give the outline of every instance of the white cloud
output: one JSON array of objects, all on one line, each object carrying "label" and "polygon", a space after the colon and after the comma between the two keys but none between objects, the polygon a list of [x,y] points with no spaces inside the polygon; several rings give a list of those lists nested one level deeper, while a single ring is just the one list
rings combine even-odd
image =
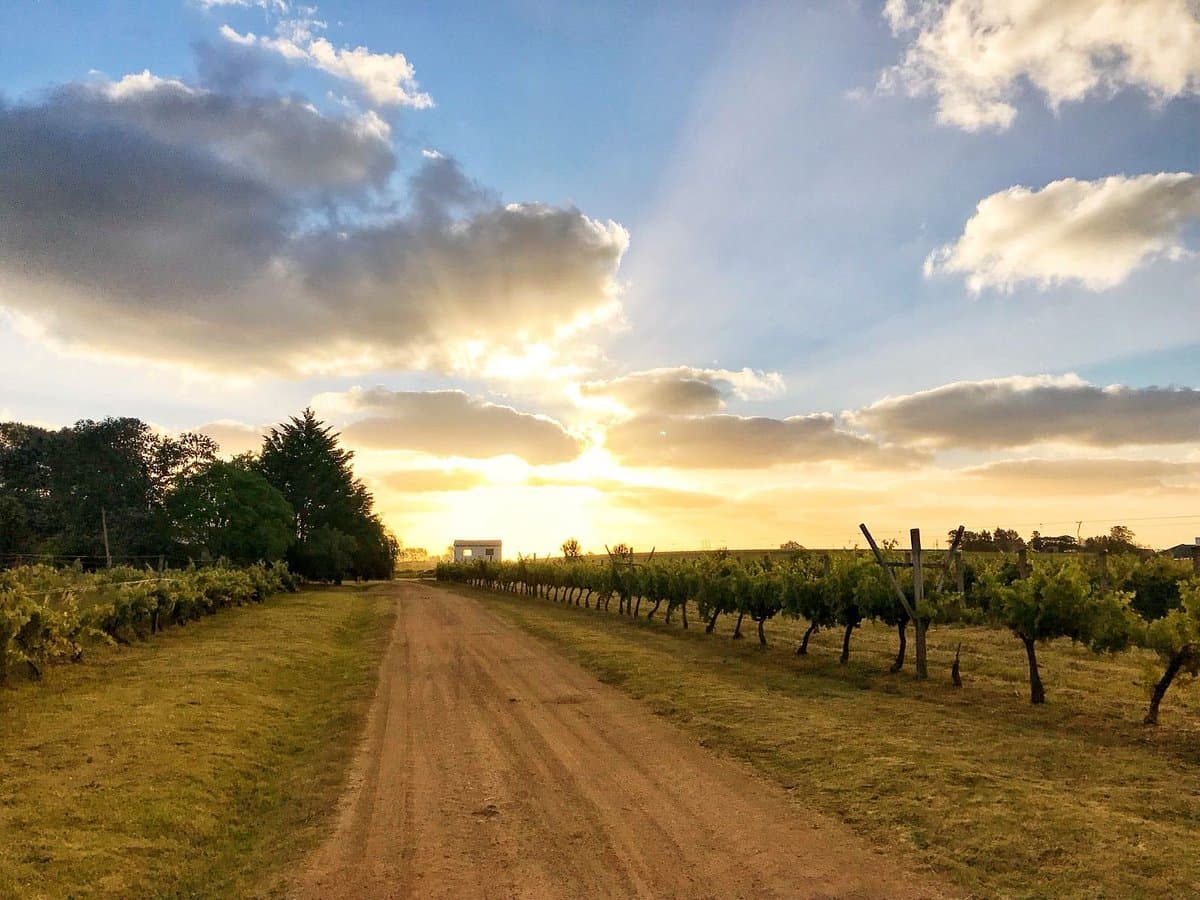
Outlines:
[{"label": "white cloud", "polygon": [[849,422],[889,440],[936,449],[964,448],[985,450],[1061,442],[1097,447],[1137,445],[1188,444],[1200,443],[1200,389],[1093,385],[1074,376],[1041,376],[953,383],[913,394],[886,398],[847,416]]},{"label": "white cloud", "polygon": [[778,373],[757,371],[747,368],[739,370],[711,369],[677,366],[629,373],[612,379],[585,382],[578,386],[579,399],[584,403],[597,400],[613,405],[630,414],[653,413],[676,415],[696,415],[716,412],[724,408],[726,399],[731,396],[746,399],[765,397],[783,391],[783,379]]},{"label": "white cloud", "polygon": [[346,392],[321,394],[313,399],[314,409],[354,419],[341,432],[350,446],[384,450],[414,450],[445,457],[489,458],[505,455],[517,456],[532,464],[561,463],[575,458],[583,448],[582,442],[552,418],[523,412],[454,390],[427,391],[394,391],[378,387],[370,389],[354,388]]},{"label": "white cloud", "polygon": [[254,7],[281,14],[287,14],[290,10],[290,4],[285,0],[196,0],[200,7],[206,10],[224,7]]},{"label": "white cloud", "polygon": [[96,89],[111,100],[119,101],[136,99],[144,95],[156,93],[167,90],[185,94],[194,94],[195,90],[183,82],[175,79],[167,79],[157,76],[146,69],[139,73],[129,73],[116,82],[102,80],[96,84]]},{"label": "white cloud", "polygon": [[1015,101],[1024,83],[1032,85],[1052,108],[1100,92],[1112,92],[1129,87],[1142,90],[1157,102],[1200,91],[1200,22],[1194,0],[886,0],[884,14],[896,35],[913,35],[900,63],[882,74],[882,88],[902,88],[914,95],[933,94],[937,97],[939,121],[971,131],[1008,128],[1016,115]]},{"label": "white cloud", "polygon": [[251,32],[239,33],[225,24],[219,31],[225,39],[241,46],[257,46],[279,55],[289,62],[309,65],[336,78],[350,82],[371,102],[384,106],[402,106],[419,109],[431,107],[433,102],[429,94],[421,91],[416,80],[414,68],[403,53],[375,53],[362,46],[351,48],[337,48],[328,39],[311,34],[312,21],[283,22],[275,36],[259,36]]},{"label": "white cloud", "polygon": [[1178,238],[1187,221],[1200,217],[1200,176],[1187,173],[1161,173],[1136,176],[1114,176],[1094,181],[1062,179],[1037,190],[1021,187],[1012,187],[981,200],[958,240],[931,253],[924,266],[927,276],[941,272],[965,275],[970,290],[977,292],[989,287],[1010,290],[1020,281],[1031,281],[1044,288],[1063,282],[1077,282],[1095,291],[1115,287],[1138,267],[1155,258],[1179,258],[1187,252]]}]

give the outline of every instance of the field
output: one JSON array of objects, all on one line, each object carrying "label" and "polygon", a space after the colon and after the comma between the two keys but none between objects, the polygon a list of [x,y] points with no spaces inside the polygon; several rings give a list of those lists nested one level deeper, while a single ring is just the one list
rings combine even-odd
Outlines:
[{"label": "field", "polygon": [[280,893],[284,874],[308,853],[328,825],[369,700],[393,605],[387,588],[348,587],[278,595],[259,604],[237,607],[115,650],[89,650],[81,664],[51,667],[43,681],[0,687],[0,718],[5,724],[0,750],[0,897],[133,896],[254,896]]},{"label": "field", "polygon": [[[134,603],[119,647],[89,642],[81,662],[47,664],[40,682],[17,673],[1,689],[0,897],[119,896],[307,896],[360,898],[398,890],[432,897],[556,890],[665,894],[686,886],[766,896],[810,895],[1028,897],[1180,897],[1200,881],[1194,839],[1200,824],[1200,689],[1185,677],[1171,690],[1158,728],[1139,724],[1162,658],[1142,646],[1104,654],[1060,638],[1039,644],[1048,702],[1031,706],[1024,648],[1010,630],[992,625],[937,622],[929,632],[929,680],[914,679],[912,661],[892,675],[896,629],[868,618],[852,631],[849,660],[841,665],[843,626],[822,627],[799,657],[806,621],[778,614],[765,621],[766,647],[748,627],[743,641],[731,640],[736,614],[719,614],[712,635],[694,607],[689,630],[658,618],[632,617],[537,596],[410,581],[275,594],[259,602],[229,603],[155,634],[138,625],[151,613]],[[961,647],[962,688],[951,685],[951,664]],[[728,811],[743,802],[742,818],[730,824]],[[121,590],[104,602],[124,610]]]},{"label": "field", "polygon": [[[917,683],[909,671],[888,675],[895,639],[892,629],[868,623],[855,632],[850,663],[839,666],[840,633],[819,631],[806,658],[793,654],[802,626],[786,621],[770,623],[766,649],[749,640],[732,642],[730,617],[719,622],[716,634],[617,616],[531,598],[460,588],[680,726],[705,746],[748,763],[792,791],[800,802],[836,816],[884,848],[928,864],[972,895],[983,897],[1176,897],[1189,895],[1200,880],[1200,859],[1193,853],[1200,813],[1200,690],[1183,683],[1172,696],[1170,713],[1158,729],[1138,725],[1158,659],[1145,650],[1102,657],[1060,640],[1041,651],[1050,702],[1037,708],[1028,702],[1022,645],[1005,632],[981,627],[936,627],[930,631],[930,681]],[[951,687],[949,671],[955,648],[961,640],[964,688]]]}]

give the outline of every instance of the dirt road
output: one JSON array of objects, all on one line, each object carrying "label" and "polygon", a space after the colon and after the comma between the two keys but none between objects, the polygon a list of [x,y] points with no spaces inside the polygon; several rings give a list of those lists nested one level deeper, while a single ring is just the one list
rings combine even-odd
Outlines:
[{"label": "dirt road", "polygon": [[340,898],[433,897],[924,898],[942,896],[936,883],[900,870],[894,862],[866,848],[846,827],[800,808],[779,788],[700,747],[688,736],[470,599],[430,585],[403,583],[397,586],[399,609],[394,633],[382,667],[380,686],[335,832],[316,855],[298,890],[301,897]]}]

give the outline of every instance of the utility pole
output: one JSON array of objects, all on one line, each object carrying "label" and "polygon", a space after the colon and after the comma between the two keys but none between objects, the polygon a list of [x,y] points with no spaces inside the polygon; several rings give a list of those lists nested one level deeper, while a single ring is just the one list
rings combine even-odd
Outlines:
[{"label": "utility pole", "polygon": [[102,527],[105,550],[106,563],[106,567],[111,568],[112,563],[106,517],[106,511],[102,506]]}]

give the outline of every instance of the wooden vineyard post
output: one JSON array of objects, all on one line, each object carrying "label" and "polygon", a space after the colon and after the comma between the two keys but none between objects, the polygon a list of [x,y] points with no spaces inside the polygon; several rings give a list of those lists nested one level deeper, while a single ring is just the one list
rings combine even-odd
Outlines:
[{"label": "wooden vineyard post", "polygon": [[[890,566],[883,556],[877,544],[864,523],[860,523],[860,528],[869,545],[878,564],[883,568],[894,591],[902,607],[913,622],[918,622],[915,610],[906,597]],[[923,654],[924,650],[924,641],[918,626],[918,678],[927,677],[922,672],[925,662]]]},{"label": "wooden vineyard post", "polygon": [[960,549],[954,553],[954,564],[957,594],[961,595],[965,595],[965,568],[962,550]]},{"label": "wooden vineyard post", "polygon": [[1026,547],[1021,547],[1018,551],[1018,575],[1020,579],[1024,579],[1028,578],[1030,573]]},{"label": "wooden vineyard post", "polygon": [[105,552],[106,564],[107,569],[112,567],[112,559],[110,549],[107,522],[106,510],[102,507],[102,529]]},{"label": "wooden vineyard post", "polygon": [[920,528],[914,528],[910,530],[913,577],[914,609],[916,614],[913,616],[916,634],[916,678],[923,679],[928,678],[927,661],[926,635],[928,627],[928,618],[920,614],[924,596]]},{"label": "wooden vineyard post", "polygon": [[935,591],[939,594],[942,592],[946,578],[959,555],[959,550],[965,531],[965,526],[960,525],[957,530],[944,559],[941,567],[939,568]]}]

